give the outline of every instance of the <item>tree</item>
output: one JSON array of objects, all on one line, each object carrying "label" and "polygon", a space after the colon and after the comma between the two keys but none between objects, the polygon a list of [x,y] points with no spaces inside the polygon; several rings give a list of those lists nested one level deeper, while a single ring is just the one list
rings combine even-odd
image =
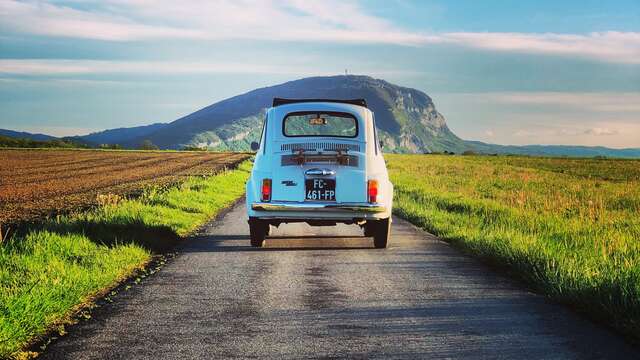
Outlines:
[{"label": "tree", "polygon": [[159,147],[154,144],[149,140],[148,139],[143,141],[139,148],[141,150],[159,150]]},{"label": "tree", "polygon": [[100,144],[99,147],[101,149],[113,149],[117,150],[122,149],[124,148],[119,144]]},{"label": "tree", "polygon": [[189,146],[185,146],[180,150],[187,151],[205,151],[209,150],[205,147],[194,146],[188,145]]}]

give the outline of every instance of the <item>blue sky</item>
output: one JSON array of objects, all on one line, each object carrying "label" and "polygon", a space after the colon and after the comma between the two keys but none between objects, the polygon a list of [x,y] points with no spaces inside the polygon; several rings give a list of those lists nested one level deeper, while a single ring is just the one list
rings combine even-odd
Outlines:
[{"label": "blue sky", "polygon": [[110,128],[171,121],[209,104],[249,90],[307,76],[344,73],[366,74],[429,93],[454,132],[464,138],[503,144],[569,144],[640,147],[640,1],[333,1],[185,1],[153,0],[24,1],[0,0],[0,128],[64,135],[80,134]]}]

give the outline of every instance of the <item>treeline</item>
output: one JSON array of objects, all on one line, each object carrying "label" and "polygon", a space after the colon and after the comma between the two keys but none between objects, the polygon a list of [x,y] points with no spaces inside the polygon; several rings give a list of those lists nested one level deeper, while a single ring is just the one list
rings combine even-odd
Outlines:
[{"label": "treeline", "polygon": [[[68,138],[53,139],[44,141],[40,140],[34,140],[26,138],[14,138],[0,135],[0,148],[68,148],[91,149],[119,150],[124,149],[147,150],[160,150],[160,148],[149,140],[145,140],[135,147],[131,148],[126,148],[118,144],[101,144],[95,145]],[[179,150],[188,151],[206,151],[206,148],[191,146],[186,146]]]},{"label": "treeline", "polygon": [[24,138],[13,138],[0,135],[0,148],[7,148],[11,147],[20,148],[92,148],[86,144],[79,142],[71,140],[65,139],[56,139],[44,141],[41,141]]}]

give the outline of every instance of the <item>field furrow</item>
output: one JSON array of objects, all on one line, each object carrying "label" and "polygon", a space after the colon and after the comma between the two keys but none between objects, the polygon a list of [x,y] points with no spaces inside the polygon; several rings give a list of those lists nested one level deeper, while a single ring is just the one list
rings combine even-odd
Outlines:
[{"label": "field furrow", "polygon": [[226,167],[232,166],[248,157],[247,154],[196,152],[93,151],[63,150],[1,150],[0,155],[0,225],[34,219],[59,213],[77,210],[96,205],[98,194],[113,194],[124,196],[139,193],[147,186],[163,186],[174,184],[192,176],[202,176],[211,175]]}]

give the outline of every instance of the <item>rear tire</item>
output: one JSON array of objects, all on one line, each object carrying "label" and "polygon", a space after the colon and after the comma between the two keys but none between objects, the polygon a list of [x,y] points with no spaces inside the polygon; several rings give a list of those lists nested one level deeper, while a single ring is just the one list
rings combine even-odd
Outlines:
[{"label": "rear tire", "polygon": [[376,221],[367,221],[364,225],[363,229],[364,231],[364,236],[367,237],[373,237],[375,232],[375,226],[374,222]]},{"label": "rear tire", "polygon": [[260,220],[256,219],[249,219],[250,237],[250,242],[252,247],[262,247],[264,243],[265,236],[266,236],[269,228],[269,224],[267,224]]},{"label": "rear tire", "polygon": [[375,221],[372,225],[374,245],[375,248],[386,248],[390,234],[391,223],[390,218]]}]

